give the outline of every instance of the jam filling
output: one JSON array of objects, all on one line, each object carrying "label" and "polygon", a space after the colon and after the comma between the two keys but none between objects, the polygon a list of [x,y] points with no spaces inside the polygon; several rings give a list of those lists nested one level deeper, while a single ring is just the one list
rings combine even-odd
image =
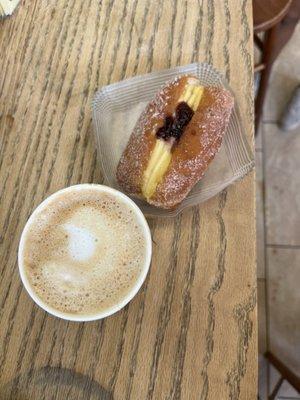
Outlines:
[{"label": "jam filling", "polygon": [[156,136],[165,140],[167,140],[170,138],[175,138],[175,140],[179,140],[185,128],[192,118],[195,112],[190,108],[188,104],[184,102],[180,102],[177,106],[175,112],[175,116],[166,116],[165,118],[164,125],[157,130]]}]

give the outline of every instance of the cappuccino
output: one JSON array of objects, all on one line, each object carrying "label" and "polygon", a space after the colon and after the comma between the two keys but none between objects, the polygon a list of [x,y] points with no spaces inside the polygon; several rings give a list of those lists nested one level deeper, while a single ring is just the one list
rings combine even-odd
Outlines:
[{"label": "cappuccino", "polygon": [[148,227],[141,212],[133,202],[124,195],[112,189],[97,185],[78,185],[58,192],[41,204],[31,217],[23,233],[19,253],[19,262],[22,266],[22,280],[40,302],[49,308],[50,312],[71,317],[104,315],[108,315],[125,305],[133,296],[142,284],[149,266],[149,248],[151,241]]}]

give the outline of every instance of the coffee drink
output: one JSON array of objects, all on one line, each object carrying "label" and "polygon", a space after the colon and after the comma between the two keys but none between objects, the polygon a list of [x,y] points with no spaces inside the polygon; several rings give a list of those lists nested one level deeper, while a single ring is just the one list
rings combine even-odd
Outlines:
[{"label": "coffee drink", "polygon": [[104,186],[96,185],[78,185],[57,193],[40,206],[32,216],[23,234],[22,250],[20,254],[24,275],[36,297],[52,309],[67,315],[84,316],[94,315],[109,310],[122,302],[135,287],[144,272],[147,255],[147,241],[145,237],[145,226],[141,222],[141,216],[137,215],[136,206],[118,196],[112,191],[103,190]]}]

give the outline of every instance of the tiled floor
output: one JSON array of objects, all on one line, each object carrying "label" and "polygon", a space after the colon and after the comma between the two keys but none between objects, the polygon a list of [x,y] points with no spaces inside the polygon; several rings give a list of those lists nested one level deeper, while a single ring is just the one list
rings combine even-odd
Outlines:
[{"label": "tiled floor", "polygon": [[[266,351],[270,351],[300,377],[300,221],[300,128],[290,132],[281,131],[277,126],[277,122],[293,90],[300,82],[300,23],[291,40],[284,49],[274,65],[264,109],[263,121],[256,142],[257,204],[257,248],[258,282],[259,350],[260,354],[259,363],[259,384],[260,398],[264,400],[269,396],[280,378],[279,373],[267,363],[263,356]],[[291,387],[287,381],[283,381],[276,399],[293,398],[300,399],[300,394]]]}]

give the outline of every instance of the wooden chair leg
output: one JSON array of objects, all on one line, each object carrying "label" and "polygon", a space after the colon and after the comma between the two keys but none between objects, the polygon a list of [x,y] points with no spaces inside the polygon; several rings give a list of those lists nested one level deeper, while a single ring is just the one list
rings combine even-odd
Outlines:
[{"label": "wooden chair leg", "polygon": [[255,133],[257,133],[262,113],[263,106],[271,69],[274,61],[284,46],[290,38],[300,18],[300,0],[293,0],[288,13],[282,21],[266,32],[266,38],[263,45],[263,51],[262,64],[265,68],[261,74],[261,79],[255,103]]},{"label": "wooden chair leg", "polygon": [[262,59],[262,63],[265,67],[261,73],[261,77],[259,87],[256,98],[255,103],[255,132],[257,133],[263,109],[263,106],[267,88],[272,66],[274,59],[273,51],[276,47],[276,39],[278,35],[279,28],[278,24],[266,32],[266,37],[264,43],[264,50]]},{"label": "wooden chair leg", "polygon": [[278,35],[276,43],[276,48],[273,53],[274,55],[274,59],[276,58],[286,43],[288,42],[292,35],[296,26],[299,21],[300,17],[300,1],[298,0],[293,0],[293,1],[287,14],[284,18],[280,23],[280,35]]},{"label": "wooden chair leg", "polygon": [[291,370],[276,357],[271,353],[270,352],[266,352],[265,356],[272,365],[277,369],[284,379],[286,379],[299,393],[300,391],[300,377],[296,376]]}]

